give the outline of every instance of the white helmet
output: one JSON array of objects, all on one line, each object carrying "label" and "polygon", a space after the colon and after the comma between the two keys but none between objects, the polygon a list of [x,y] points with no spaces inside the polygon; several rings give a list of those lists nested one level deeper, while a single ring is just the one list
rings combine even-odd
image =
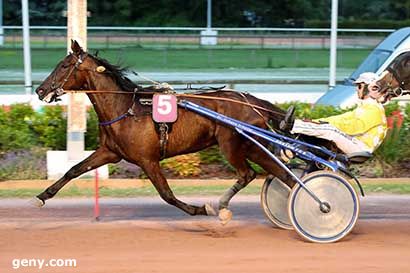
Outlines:
[{"label": "white helmet", "polygon": [[362,83],[369,84],[378,80],[379,78],[379,77],[376,73],[370,72],[367,72],[360,74],[358,78],[353,82],[357,84]]}]

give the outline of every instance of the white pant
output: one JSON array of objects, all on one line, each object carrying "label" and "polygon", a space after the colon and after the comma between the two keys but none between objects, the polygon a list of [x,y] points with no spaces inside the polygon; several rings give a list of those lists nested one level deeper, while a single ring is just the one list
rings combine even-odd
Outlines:
[{"label": "white pant", "polygon": [[296,134],[302,134],[316,137],[328,140],[333,141],[340,150],[346,154],[366,151],[368,152],[372,152],[363,142],[354,137],[352,137],[344,133],[332,125],[327,123],[321,124],[305,121],[300,120],[296,119],[291,132],[291,133]]}]

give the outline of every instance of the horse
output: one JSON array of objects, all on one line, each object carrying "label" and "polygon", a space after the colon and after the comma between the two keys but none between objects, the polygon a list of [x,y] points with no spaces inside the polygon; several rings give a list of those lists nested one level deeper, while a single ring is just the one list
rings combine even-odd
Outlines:
[{"label": "horse", "polygon": [[[99,146],[89,157],[74,166],[57,181],[35,197],[33,201],[39,208],[49,199],[56,195],[59,190],[71,180],[84,173],[108,163],[116,163],[123,159],[137,165],[142,169],[154,186],[163,200],[191,215],[217,215],[211,204],[196,206],[187,204],[176,198],[161,170],[159,161],[163,158],[160,151],[160,139],[151,116],[142,114],[141,105],[135,102],[135,97],[143,96],[145,92],[137,92],[139,86],[126,77],[127,70],[83,50],[75,40],[71,42],[71,53],[62,60],[36,90],[39,99],[50,103],[71,90],[79,90],[86,93],[96,111],[99,121]],[[165,158],[188,153],[196,152],[214,145],[218,145],[222,153],[230,164],[236,169],[238,180],[222,196],[219,201],[219,215],[221,219],[230,220],[232,214],[228,207],[230,201],[234,195],[249,184],[256,177],[256,173],[249,164],[248,160],[260,165],[267,173],[277,177],[290,185],[294,185],[293,178],[258,147],[242,137],[231,128],[185,109],[178,107],[178,118],[168,136]],[[279,122],[284,118],[285,112],[269,102],[257,98],[251,95],[223,89],[189,96],[190,101],[225,115],[262,128],[272,127],[277,130]],[[117,119],[117,122],[105,123]],[[132,111],[133,114],[123,115]]]},{"label": "horse", "polygon": [[384,93],[384,99],[383,103],[391,99],[391,98],[398,97],[403,95],[410,94],[410,52],[405,52],[398,56],[387,68],[380,76],[380,80],[376,81],[376,85],[380,88],[380,92]]}]

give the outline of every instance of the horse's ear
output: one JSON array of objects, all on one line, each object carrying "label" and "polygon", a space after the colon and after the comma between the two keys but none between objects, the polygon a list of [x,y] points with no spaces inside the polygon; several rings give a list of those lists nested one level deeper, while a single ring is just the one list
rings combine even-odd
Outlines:
[{"label": "horse's ear", "polygon": [[81,47],[76,40],[71,40],[71,49],[73,53],[77,55],[83,52],[82,48]]}]

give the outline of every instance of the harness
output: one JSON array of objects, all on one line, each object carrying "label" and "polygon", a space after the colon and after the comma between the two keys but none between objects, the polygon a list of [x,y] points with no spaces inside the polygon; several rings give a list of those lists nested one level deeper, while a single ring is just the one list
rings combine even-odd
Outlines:
[{"label": "harness", "polygon": [[[123,114],[111,120],[99,122],[99,126],[108,126],[113,124],[121,120],[131,116],[137,116],[133,109],[135,104],[138,103],[143,107],[147,108],[142,110],[142,115],[148,115],[152,114],[152,98],[136,98],[136,94],[141,91],[139,89],[135,89],[133,93],[133,102],[130,108]],[[169,137],[169,133],[171,133],[172,129],[173,123],[157,122],[153,120],[155,129],[159,136],[160,150],[160,160],[166,158],[166,151]],[[172,94],[176,92],[172,89],[166,88],[168,89],[159,89],[158,92],[166,94]]]}]

